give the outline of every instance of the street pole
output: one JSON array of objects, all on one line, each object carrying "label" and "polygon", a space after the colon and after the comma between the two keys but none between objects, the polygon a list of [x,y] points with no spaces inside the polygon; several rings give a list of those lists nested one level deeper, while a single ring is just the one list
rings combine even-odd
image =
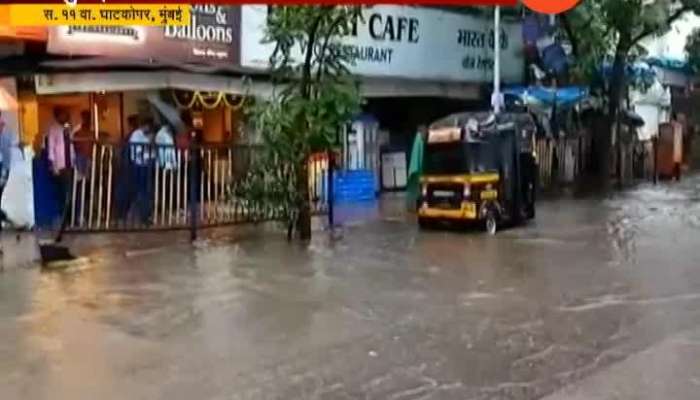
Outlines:
[{"label": "street pole", "polygon": [[329,230],[332,234],[334,227],[334,201],[333,197],[334,189],[333,185],[335,161],[335,150],[330,150],[332,151],[328,151],[327,172],[327,193],[326,198],[328,210],[328,220]]},{"label": "street pole", "polygon": [[494,12],[494,69],[493,84],[492,105],[494,114],[498,114],[501,110],[500,74],[500,6],[496,6]]}]

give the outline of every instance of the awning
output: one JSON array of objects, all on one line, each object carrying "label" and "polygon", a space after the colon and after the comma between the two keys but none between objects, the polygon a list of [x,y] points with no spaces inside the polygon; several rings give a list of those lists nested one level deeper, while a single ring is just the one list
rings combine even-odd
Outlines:
[{"label": "awning", "polygon": [[[272,86],[269,80],[269,71],[233,66],[228,67],[122,59],[99,57],[79,57],[71,58],[52,56],[34,60],[23,57],[17,57],[0,66],[0,72],[14,75],[22,73],[34,74],[38,77],[36,86],[38,94],[49,94],[106,91],[117,91],[159,89],[208,90],[239,94],[245,93],[244,76],[252,78],[252,85],[247,89],[249,93],[256,96],[269,97],[272,93]],[[377,77],[360,77],[360,93],[364,98],[408,97],[436,97],[469,100],[479,100],[482,95],[480,84],[465,82],[435,81]]]},{"label": "awning", "polygon": [[[273,86],[268,80],[260,78],[249,79],[238,77],[176,71],[116,71],[112,72],[48,73],[36,74],[36,93],[42,95],[73,93],[102,92],[172,89],[195,91],[221,91],[227,93],[252,95],[258,97],[269,98],[273,92]],[[363,97],[439,97],[463,99],[478,99],[481,94],[477,85],[437,83],[418,81],[376,80],[368,79],[361,82],[360,90]]]},{"label": "awning", "polygon": [[479,84],[458,82],[437,82],[418,80],[383,78],[362,78],[360,88],[360,92],[363,97],[370,98],[395,97],[432,97],[447,98],[469,100],[478,100],[481,96]]},{"label": "awning", "polygon": [[219,91],[234,94],[245,94],[262,97],[269,97],[273,89],[269,82],[248,80],[238,77],[170,71],[125,71],[123,72],[93,72],[71,73],[41,74],[36,75],[36,92],[41,95],[95,92],[112,92],[146,90],[174,89],[194,91]]},{"label": "awning", "polygon": [[40,73],[96,72],[129,71],[176,71],[193,73],[214,74],[229,76],[239,76],[243,75],[254,76],[265,75],[264,71],[233,65],[210,65],[186,63],[164,60],[145,60],[102,57],[79,57],[61,56],[49,54],[23,54],[3,57],[0,66],[0,75],[22,75]]}]

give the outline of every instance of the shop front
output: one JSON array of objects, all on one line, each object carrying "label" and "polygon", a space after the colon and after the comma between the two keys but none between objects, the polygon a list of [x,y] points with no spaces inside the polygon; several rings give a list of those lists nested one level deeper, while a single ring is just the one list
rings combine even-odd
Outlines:
[{"label": "shop front", "polygon": [[[22,93],[19,97],[25,140],[32,142],[38,156],[34,164],[37,224],[41,226],[53,226],[59,217],[63,200],[49,167],[47,133],[55,123],[55,111],[59,108],[68,112],[68,123],[72,128],[76,159],[83,160],[84,166],[78,168],[72,190],[71,219],[68,228],[95,230],[146,227],[170,228],[188,225],[187,203],[190,199],[186,185],[193,184],[184,177],[191,175],[187,166],[196,158],[201,170],[197,195],[201,224],[214,224],[238,221],[242,216],[224,212],[226,195],[234,174],[241,175],[236,169],[246,166],[250,149],[243,134],[243,106],[252,93],[243,90],[241,78],[220,76],[216,79],[185,72],[122,72],[64,73],[42,74],[35,76],[35,90]],[[148,190],[145,195],[136,192],[141,189],[124,188],[141,182],[128,172],[135,152],[150,154]],[[134,202],[149,202],[147,217],[134,219],[128,209],[134,207]],[[148,120],[148,144],[135,138],[136,129],[143,130]],[[187,130],[197,131],[196,145],[186,137]],[[160,156],[172,156],[170,161],[159,160]],[[197,85],[200,80],[207,85]]]},{"label": "shop front", "polygon": [[[243,107],[251,98],[269,95],[270,87],[262,79],[242,79],[247,73],[239,68],[239,8],[224,6],[194,6],[190,27],[50,27],[46,51],[57,58],[44,61],[20,91],[18,97],[23,137],[38,152],[33,168],[37,226],[55,227],[66,199],[70,200],[68,230],[99,230],[188,227],[195,221],[198,225],[216,225],[271,217],[254,210],[241,199],[231,198],[232,189],[245,174],[258,147],[251,143],[244,127]],[[48,158],[52,151],[46,133],[57,124],[56,111],[65,112],[74,152],[74,175],[67,195],[51,171]]]},{"label": "shop front", "polygon": [[[352,58],[351,72],[359,77],[362,96],[366,99],[364,113],[347,125],[343,149],[359,148],[364,154],[353,158],[345,155],[342,167],[348,170],[369,170],[361,177],[373,176],[376,181],[373,185],[377,191],[399,189],[406,183],[404,162],[398,162],[401,155],[406,159],[418,127],[453,112],[489,106],[490,90],[486,89],[493,78],[494,37],[492,20],[433,8],[390,5],[379,5],[363,9],[363,18],[341,42],[341,49]],[[269,57],[274,49],[273,45],[263,43],[264,28],[268,10],[268,6],[241,6],[241,65],[246,68],[264,70],[269,67]],[[500,49],[501,59],[501,79],[507,83],[518,83],[522,81],[524,67],[520,23],[506,20],[502,25]],[[377,131],[366,139],[357,134],[361,131]],[[357,160],[379,160],[375,163],[356,162]],[[391,174],[391,179],[384,180],[382,176]],[[360,145],[366,140],[369,146]]]}]

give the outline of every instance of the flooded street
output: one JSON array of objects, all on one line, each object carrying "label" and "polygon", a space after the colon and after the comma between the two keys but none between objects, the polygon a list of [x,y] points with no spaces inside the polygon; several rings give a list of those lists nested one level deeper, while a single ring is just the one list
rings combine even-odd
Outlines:
[{"label": "flooded street", "polygon": [[[384,202],[378,219],[346,226],[342,239],[332,242],[320,230],[309,247],[285,242],[284,235],[249,226],[216,232],[193,249],[184,234],[72,237],[77,252],[92,257],[93,263],[64,271],[44,272],[30,262],[10,265],[29,244],[27,238],[15,247],[5,238],[6,266],[0,274],[0,399],[175,399],[533,399],[696,398],[700,387],[700,227],[700,176],[677,183],[644,186],[607,197],[540,201],[536,222],[489,237],[477,232],[420,232],[411,218],[403,214],[401,200]],[[614,382],[618,397],[603,389]]]}]

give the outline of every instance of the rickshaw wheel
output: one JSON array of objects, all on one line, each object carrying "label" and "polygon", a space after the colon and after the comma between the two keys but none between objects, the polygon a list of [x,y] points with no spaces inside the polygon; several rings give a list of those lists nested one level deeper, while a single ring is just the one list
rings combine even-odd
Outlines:
[{"label": "rickshaw wheel", "polygon": [[486,233],[490,235],[495,235],[498,229],[498,218],[496,212],[492,209],[488,210],[484,219],[484,228]]},{"label": "rickshaw wheel", "polygon": [[534,204],[527,206],[527,218],[530,219],[534,219],[536,215],[536,209]]},{"label": "rickshaw wheel", "polygon": [[432,221],[428,220],[429,219],[419,217],[418,220],[419,228],[422,230],[427,230],[432,228],[433,226]]}]

